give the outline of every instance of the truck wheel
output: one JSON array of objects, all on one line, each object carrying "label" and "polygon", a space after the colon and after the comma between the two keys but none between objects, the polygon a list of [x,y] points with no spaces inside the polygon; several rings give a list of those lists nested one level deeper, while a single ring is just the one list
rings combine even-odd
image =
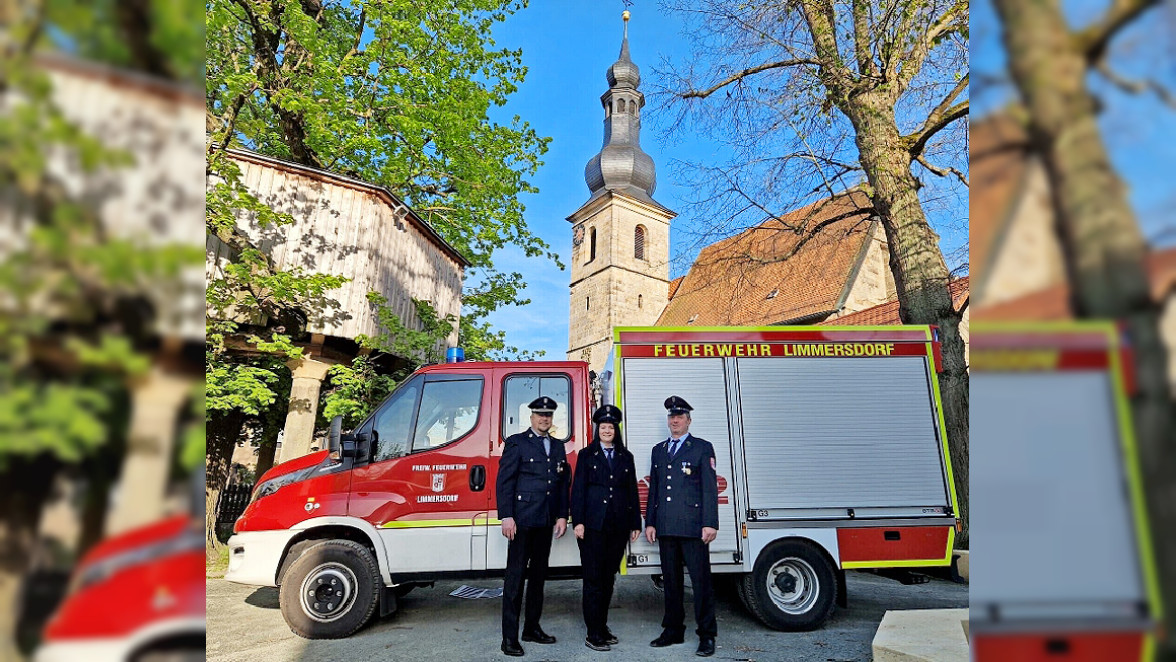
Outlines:
[{"label": "truck wheel", "polygon": [[295,634],[310,639],[346,638],[364,625],[371,617],[379,603],[379,593],[383,587],[376,561],[369,550],[356,542],[345,540],[324,540],[306,549],[286,572],[280,589],[279,598],[281,611],[288,625]]},{"label": "truck wheel", "polygon": [[774,544],[761,552],[752,572],[744,576],[740,598],[753,614],[766,625],[774,629],[788,631],[807,631],[820,627],[830,615],[836,602],[837,588],[835,570],[825,556],[811,545],[801,541],[785,540]]}]

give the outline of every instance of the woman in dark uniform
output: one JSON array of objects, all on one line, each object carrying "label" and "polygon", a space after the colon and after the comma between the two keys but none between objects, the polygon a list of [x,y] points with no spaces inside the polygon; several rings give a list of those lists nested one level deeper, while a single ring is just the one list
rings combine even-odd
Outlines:
[{"label": "woman in dark uniform", "polygon": [[627,542],[636,540],[641,530],[641,521],[634,456],[623,445],[618,425],[622,417],[621,409],[611,405],[603,405],[592,415],[597,428],[592,443],[578,455],[572,490],[572,519],[581,557],[583,572],[583,613],[587,628],[586,647],[607,652],[618,640],[607,627],[608,608]]}]

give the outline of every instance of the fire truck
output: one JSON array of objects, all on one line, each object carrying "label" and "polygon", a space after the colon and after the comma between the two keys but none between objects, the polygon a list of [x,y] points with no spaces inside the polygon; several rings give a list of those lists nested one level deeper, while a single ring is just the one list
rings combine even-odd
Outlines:
[{"label": "fire truck", "polygon": [[[877,327],[617,328],[609,364],[594,386],[625,411],[624,437],[637,458],[639,476],[647,477],[652,446],[667,437],[663,399],[675,393],[694,405],[691,434],[711,441],[716,452],[720,516],[719,536],[709,547],[713,572],[736,575],[744,604],[767,626],[784,630],[817,629],[845,599],[846,569],[949,566],[958,519],[938,384],[939,344],[932,326]],[[542,395],[558,402],[550,435],[565,444],[570,464],[592,440],[593,385],[586,362],[538,361],[534,362],[457,362],[423,367],[402,383],[367,419],[345,435],[334,420],[327,449],[275,466],[258,481],[250,504],[235,525],[226,580],[279,588],[281,610],[292,631],[307,638],[347,637],[375,615],[394,612],[398,595],[440,579],[502,577],[506,563],[507,541],[500,533],[494,489],[505,438],[529,426],[527,403]],[[579,574],[579,552],[572,535],[553,541],[550,576],[573,577]],[[658,548],[640,538],[629,547],[624,574],[659,574]],[[639,481],[644,510],[646,477]]]},{"label": "fire truck", "polygon": [[1132,349],[1120,329],[1111,322],[1071,322],[1043,324],[973,324],[971,344],[971,536],[981,547],[971,565],[970,622],[973,659],[979,662],[1012,660],[1086,662],[1151,660],[1160,603],[1128,399],[1134,387]]}]

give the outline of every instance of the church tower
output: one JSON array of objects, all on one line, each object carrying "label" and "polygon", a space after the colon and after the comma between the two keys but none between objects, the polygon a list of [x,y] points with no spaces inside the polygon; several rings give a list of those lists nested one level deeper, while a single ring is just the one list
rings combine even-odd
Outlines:
[{"label": "church tower", "polygon": [[640,148],[639,135],[644,97],[639,90],[639,69],[630,59],[627,31],[629,11],[622,13],[625,27],[619,58],[605,73],[610,88],[601,97],[604,119],[603,149],[586,164],[585,177],[591,195],[587,202],[567,218],[573,230],[568,360],[585,360],[598,374],[607,360],[612,341],[612,329],[617,326],[654,325],[666,305],[668,296],[670,220],[677,215],[651,198],[656,184],[653,159]]}]

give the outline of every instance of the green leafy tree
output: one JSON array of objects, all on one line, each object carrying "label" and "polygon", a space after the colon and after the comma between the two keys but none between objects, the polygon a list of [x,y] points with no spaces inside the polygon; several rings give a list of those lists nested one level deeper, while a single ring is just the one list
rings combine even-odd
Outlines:
[{"label": "green leafy tree", "polygon": [[473,263],[465,277],[485,283],[466,297],[482,299],[463,313],[460,342],[482,355],[519,354],[479,319],[501,305],[520,303],[521,275],[497,270],[491,260],[495,250],[511,244],[522,247],[527,255],[559,259],[525,225],[519,194],[536,191],[526,178],[534,174],[549,142],[518,117],[505,125],[489,121],[489,108],[503,105],[525,75],[519,50],[497,49],[489,36],[494,26],[527,4],[522,0],[459,0],[454,2],[279,0],[210,0],[206,5],[208,40],[207,96],[216,131],[223,143],[242,144],[264,153],[345,174],[390,188]]}]

